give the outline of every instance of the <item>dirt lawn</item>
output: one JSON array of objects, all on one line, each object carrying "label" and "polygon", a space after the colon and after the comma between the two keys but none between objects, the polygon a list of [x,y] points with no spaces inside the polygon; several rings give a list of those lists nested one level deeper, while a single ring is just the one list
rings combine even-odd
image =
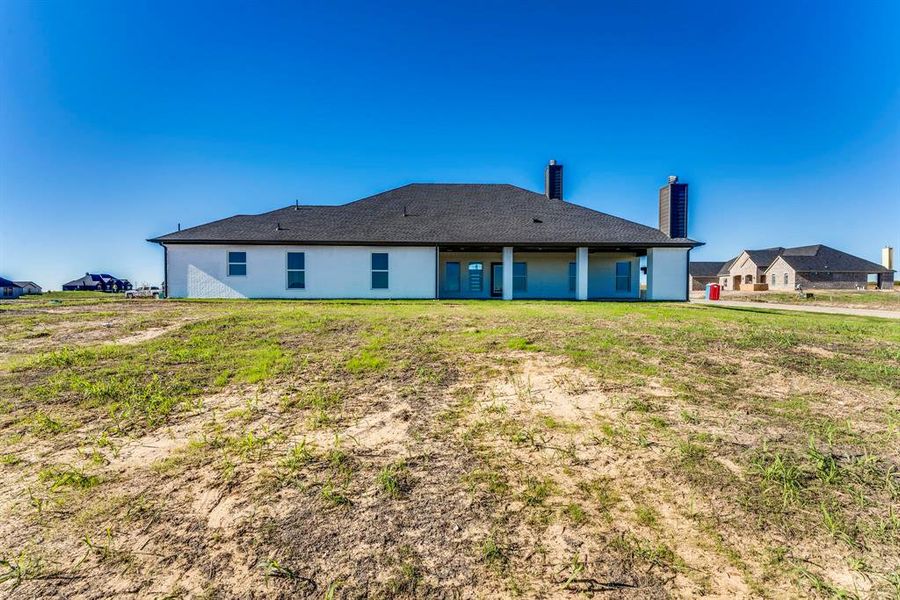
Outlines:
[{"label": "dirt lawn", "polygon": [[72,293],[0,303],[0,596],[12,598],[489,598],[838,597],[897,598],[900,593],[900,323],[880,319],[797,313],[759,313],[681,304],[444,302],[125,301],[108,296]]},{"label": "dirt lawn", "polygon": [[857,308],[887,310],[900,312],[900,288],[895,288],[891,290],[807,290],[814,297],[801,299],[797,292],[731,292],[727,291],[722,294],[722,300],[749,301],[753,302],[844,307]]}]

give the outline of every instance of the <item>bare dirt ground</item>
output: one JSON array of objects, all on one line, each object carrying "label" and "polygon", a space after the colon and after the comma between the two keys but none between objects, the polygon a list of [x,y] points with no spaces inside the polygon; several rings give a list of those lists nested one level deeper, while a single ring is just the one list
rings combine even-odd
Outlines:
[{"label": "bare dirt ground", "polygon": [[0,311],[0,457],[0,592],[10,598],[74,598],[657,597],[895,597],[899,593],[900,333],[895,323],[811,315],[741,315],[683,305],[577,305],[562,303],[198,303],[169,301],[95,306],[22,305],[22,311]]}]

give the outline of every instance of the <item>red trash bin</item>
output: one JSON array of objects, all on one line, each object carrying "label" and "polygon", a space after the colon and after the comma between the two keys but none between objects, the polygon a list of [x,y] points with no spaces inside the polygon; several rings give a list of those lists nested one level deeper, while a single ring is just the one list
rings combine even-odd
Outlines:
[{"label": "red trash bin", "polygon": [[710,289],[709,300],[720,300],[720,284],[711,284]]}]

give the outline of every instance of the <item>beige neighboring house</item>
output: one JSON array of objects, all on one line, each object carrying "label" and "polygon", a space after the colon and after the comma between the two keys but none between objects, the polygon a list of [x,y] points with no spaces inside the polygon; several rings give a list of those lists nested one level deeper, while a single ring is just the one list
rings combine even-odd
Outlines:
[{"label": "beige neighboring house", "polygon": [[894,276],[893,269],[821,244],[789,248],[778,247],[759,250],[745,250],[737,257],[726,263],[719,272],[719,281],[724,289],[736,291],[794,290],[798,283],[803,289],[865,289],[870,275],[876,275],[876,285],[882,289],[893,289]]},{"label": "beige neighboring house", "polygon": [[719,282],[723,290],[739,291],[766,290],[765,275],[766,271],[770,265],[785,249],[780,247],[757,250],[744,250],[740,255],[725,263],[718,273]]}]

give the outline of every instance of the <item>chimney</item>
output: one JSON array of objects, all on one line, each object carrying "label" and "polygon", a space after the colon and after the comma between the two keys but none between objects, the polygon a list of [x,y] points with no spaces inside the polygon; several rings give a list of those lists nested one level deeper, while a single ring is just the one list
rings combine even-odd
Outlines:
[{"label": "chimney", "polygon": [[678,176],[672,175],[668,177],[668,183],[659,189],[659,229],[670,238],[684,238],[688,237],[687,224],[688,184],[678,182]]},{"label": "chimney", "polygon": [[556,163],[556,160],[550,160],[545,170],[545,193],[548,198],[562,200],[563,198],[563,166]]},{"label": "chimney", "polygon": [[894,270],[894,260],[893,247],[889,246],[885,246],[882,250],[882,266],[889,270]]}]

